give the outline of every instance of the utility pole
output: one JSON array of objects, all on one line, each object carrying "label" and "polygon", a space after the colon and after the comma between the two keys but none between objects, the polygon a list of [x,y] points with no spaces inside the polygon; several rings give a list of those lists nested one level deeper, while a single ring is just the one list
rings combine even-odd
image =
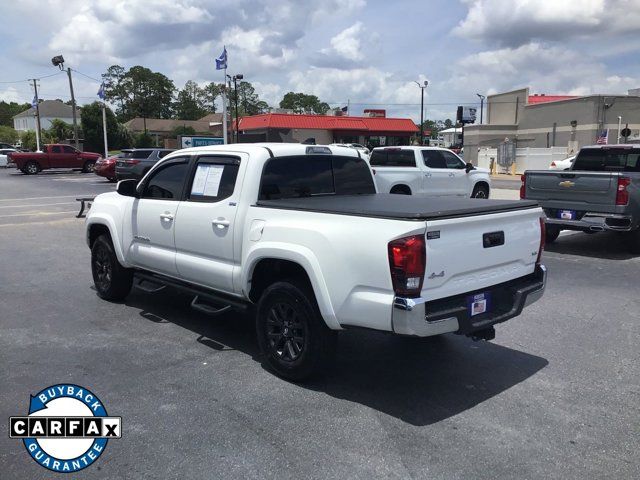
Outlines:
[{"label": "utility pole", "polygon": [[106,105],[104,101],[103,101],[101,106],[102,108],[103,131],[104,145],[104,159],[108,158],[108,151],[107,130],[106,108]]},{"label": "utility pole", "polygon": [[76,102],[74,94],[72,79],[71,70],[68,66],[67,71],[69,81],[72,106],[73,111],[72,112],[73,125],[74,135],[74,140],[75,148],[79,150],[78,127],[77,121]]},{"label": "utility pole", "polygon": [[481,111],[480,124],[484,123],[483,122],[483,111],[484,101],[486,97],[483,95],[477,93],[476,95],[480,98],[481,102]]},{"label": "utility pole", "polygon": [[36,135],[37,151],[40,151],[41,126],[39,108],[39,101],[37,87],[37,79],[32,79],[35,95],[34,97],[36,114],[35,113],[36,119]]},{"label": "utility pole", "polygon": [[618,116],[618,121],[617,140],[617,144],[620,144],[621,132],[621,128],[622,116]]},{"label": "utility pole", "polygon": [[423,85],[416,81],[415,82],[421,90],[421,104],[420,137],[420,145],[424,145],[424,91],[428,85],[428,81],[424,80]]}]

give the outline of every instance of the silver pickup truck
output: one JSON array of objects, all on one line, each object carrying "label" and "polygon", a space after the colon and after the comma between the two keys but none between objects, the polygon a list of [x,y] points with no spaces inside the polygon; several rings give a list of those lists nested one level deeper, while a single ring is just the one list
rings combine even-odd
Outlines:
[{"label": "silver pickup truck", "polygon": [[573,164],[568,170],[526,171],[522,178],[520,198],[530,200],[536,200],[544,210],[546,215],[546,243],[554,242],[562,229],[589,232],[613,231],[625,233],[630,250],[635,253],[640,251],[640,145],[596,145],[582,148]]}]

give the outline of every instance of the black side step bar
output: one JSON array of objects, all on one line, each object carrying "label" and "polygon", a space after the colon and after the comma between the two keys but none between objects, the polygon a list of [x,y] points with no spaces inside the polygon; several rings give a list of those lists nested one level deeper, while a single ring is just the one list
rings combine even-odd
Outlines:
[{"label": "black side step bar", "polygon": [[[211,315],[219,315],[227,312],[233,309],[242,311],[246,311],[251,303],[225,294],[188,284],[184,282],[160,275],[144,272],[136,272],[134,275],[134,287],[148,293],[153,293],[161,291],[166,287],[170,287],[195,296],[190,306],[198,311]],[[148,287],[142,286],[143,283],[152,284]],[[218,305],[223,305],[220,307],[215,307]]]}]

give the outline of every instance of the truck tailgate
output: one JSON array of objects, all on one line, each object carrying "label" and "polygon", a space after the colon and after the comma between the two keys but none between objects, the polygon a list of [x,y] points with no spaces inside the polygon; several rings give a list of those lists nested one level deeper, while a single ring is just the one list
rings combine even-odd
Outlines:
[{"label": "truck tailgate", "polygon": [[533,273],[541,241],[540,220],[542,213],[538,207],[529,209],[483,215],[428,221],[426,234],[427,258],[422,297],[429,301],[480,289],[518,278]]},{"label": "truck tailgate", "polygon": [[552,171],[529,171],[525,173],[526,179],[526,199],[531,200],[540,200],[544,207],[570,209],[583,211],[588,210],[590,206],[598,207],[599,212],[604,207],[615,211],[615,206],[617,183],[617,174],[609,172],[564,171],[560,172]]}]

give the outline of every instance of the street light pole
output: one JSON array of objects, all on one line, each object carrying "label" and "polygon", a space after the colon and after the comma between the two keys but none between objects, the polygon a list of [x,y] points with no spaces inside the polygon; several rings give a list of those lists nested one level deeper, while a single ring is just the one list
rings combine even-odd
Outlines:
[{"label": "street light pole", "polygon": [[424,80],[423,85],[416,81],[415,82],[421,90],[421,106],[420,137],[420,144],[423,145],[424,143],[424,91],[428,85],[428,81]]},{"label": "street light pole", "polygon": [[486,97],[483,95],[477,93],[476,95],[480,98],[481,102],[481,111],[480,124],[484,123],[483,122],[483,111],[484,101]]},{"label": "street light pole", "polygon": [[235,143],[239,143],[239,131],[238,108],[238,97],[237,84],[237,80],[243,80],[243,74],[237,74],[229,78],[233,80],[234,86],[234,93],[235,115]]}]

